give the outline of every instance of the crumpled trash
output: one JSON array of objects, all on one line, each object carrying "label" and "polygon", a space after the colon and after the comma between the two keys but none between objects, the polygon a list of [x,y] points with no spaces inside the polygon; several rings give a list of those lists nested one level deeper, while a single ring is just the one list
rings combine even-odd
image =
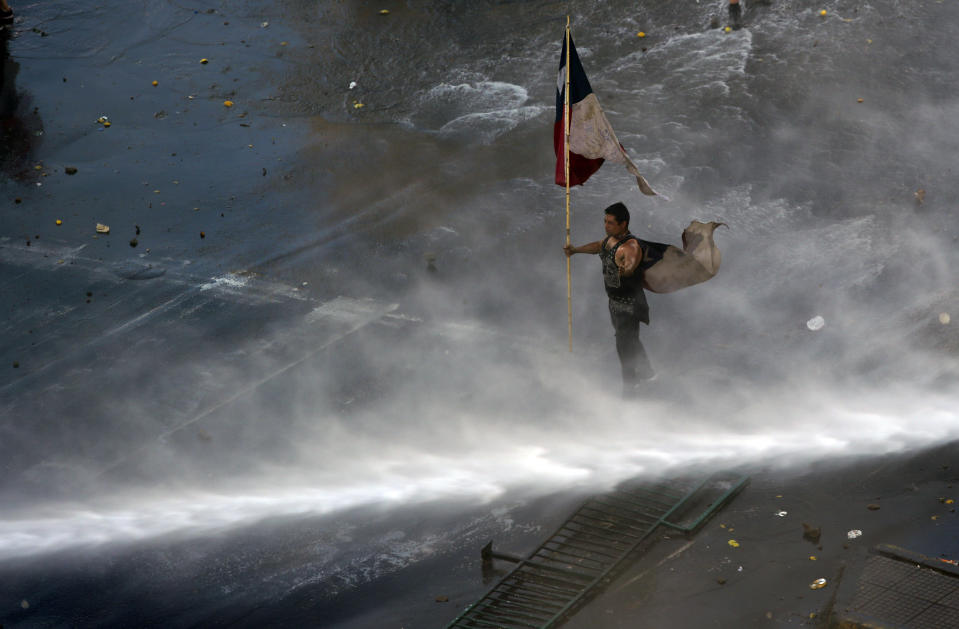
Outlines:
[{"label": "crumpled trash", "polygon": [[110,226],[98,223],[96,225],[96,232],[98,233],[105,234],[109,234],[110,232]]},{"label": "crumpled trash", "polygon": [[777,512],[773,515],[775,515],[778,517],[785,517],[788,515],[787,511],[782,510]]},{"label": "crumpled trash", "polygon": [[827,582],[825,578],[818,578],[812,582],[809,586],[809,588],[815,590],[824,588],[826,586]]},{"label": "crumpled trash", "polygon": [[817,331],[823,328],[825,324],[825,321],[823,317],[818,315],[808,320],[806,324],[808,329],[812,331]]},{"label": "crumpled trash", "polygon": [[803,539],[811,542],[815,544],[819,542],[821,537],[821,527],[814,527],[809,525],[805,523],[802,523],[803,531]]},{"label": "crumpled trash", "polygon": [[736,540],[734,539],[730,539],[727,544],[731,547],[736,548],[740,547],[740,543]]},{"label": "crumpled trash", "polygon": [[857,529],[854,529],[847,532],[847,538],[850,539],[854,539],[859,537],[862,536],[862,531]]},{"label": "crumpled trash", "polygon": [[357,86],[357,82],[355,81],[351,81],[349,85],[349,89],[351,90],[355,88]]},{"label": "crumpled trash", "polygon": [[938,319],[940,323],[944,325],[948,325],[950,322],[951,318],[949,314],[945,312],[943,312],[938,315]]}]

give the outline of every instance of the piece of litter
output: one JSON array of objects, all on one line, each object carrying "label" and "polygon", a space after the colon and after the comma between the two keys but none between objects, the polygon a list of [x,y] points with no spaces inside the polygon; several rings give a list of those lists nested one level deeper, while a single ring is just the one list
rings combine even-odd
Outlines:
[{"label": "piece of litter", "polygon": [[383,9],[379,11],[380,16],[381,15],[389,15],[390,11],[387,9]]},{"label": "piece of litter", "polygon": [[208,64],[208,59],[204,58],[203,57],[200,61],[201,64]]},{"label": "piece of litter", "polygon": [[854,539],[859,537],[862,536],[862,531],[857,529],[855,529],[847,532],[847,538],[850,539]]},{"label": "piece of litter", "polygon": [[743,572],[743,568],[744,567],[740,566],[737,568],[737,572]]},{"label": "piece of litter", "polygon": [[153,80],[151,85],[155,87],[158,86],[158,82],[157,80]]},{"label": "piece of litter", "polygon": [[355,88],[357,86],[357,82],[355,81],[351,81],[349,85],[349,89],[351,90]]},{"label": "piece of litter", "polygon": [[364,104],[359,102],[354,102],[353,106],[354,106],[355,109],[359,109],[364,107]]},{"label": "piece of litter", "polygon": [[110,232],[110,227],[106,225],[98,223],[96,225],[96,232],[98,233],[105,234],[109,234]]},{"label": "piece of litter", "polygon": [[637,33],[637,37],[641,38],[645,38],[646,37],[646,33],[642,31],[641,31]]},{"label": "piece of litter", "polygon": [[825,587],[827,582],[825,578],[818,578],[809,585],[810,589],[817,590]]},{"label": "piece of litter", "polygon": [[260,24],[261,29],[262,28],[265,28],[269,26],[269,22],[267,21],[265,21]]},{"label": "piece of litter", "polygon": [[817,557],[814,555],[810,556],[809,555],[809,560],[813,561],[817,561]]},{"label": "piece of litter", "polygon": [[938,319],[941,324],[945,325],[949,324],[951,319],[949,314],[944,312],[943,312],[939,314]]},{"label": "piece of litter", "polygon": [[871,503],[867,505],[867,509],[873,511],[879,510],[881,508],[879,504],[875,503]]},{"label": "piece of litter", "polygon": [[808,320],[806,324],[808,329],[812,331],[818,331],[824,327],[825,321],[823,317],[818,315]]},{"label": "piece of litter", "polygon": [[31,606],[27,600],[23,599],[20,604],[21,608],[23,609],[27,609]]},{"label": "piece of litter", "polygon": [[783,517],[787,516],[788,513],[785,511],[779,511],[774,514],[778,517]]},{"label": "piece of litter", "polygon": [[730,539],[727,544],[731,547],[736,548],[740,547],[740,546],[739,542],[734,539]]},{"label": "piece of litter", "polygon": [[959,560],[951,559],[953,560],[941,558],[939,560],[944,563],[959,567]]}]

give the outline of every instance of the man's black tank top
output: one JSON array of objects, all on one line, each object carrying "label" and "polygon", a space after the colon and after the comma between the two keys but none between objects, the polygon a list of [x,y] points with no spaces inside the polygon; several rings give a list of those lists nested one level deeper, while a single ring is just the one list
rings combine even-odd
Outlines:
[{"label": "man's black tank top", "polygon": [[[648,307],[643,289],[643,270],[649,266],[650,262],[645,243],[631,234],[627,234],[616,245],[607,250],[607,245],[610,236],[603,240],[600,255],[602,263],[605,289],[608,296],[611,300],[626,302],[632,302],[637,306],[638,314],[648,313]],[[615,256],[618,248],[629,240],[636,240],[643,254],[643,261],[631,277],[621,277],[615,261]],[[642,319],[649,319],[646,314]]]}]

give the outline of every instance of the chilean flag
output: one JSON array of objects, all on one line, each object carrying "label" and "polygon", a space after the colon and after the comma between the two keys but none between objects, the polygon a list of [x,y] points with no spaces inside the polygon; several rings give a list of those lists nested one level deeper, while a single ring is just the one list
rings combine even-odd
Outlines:
[{"label": "chilean flag", "polygon": [[[621,163],[636,177],[639,188],[645,195],[656,195],[618,141],[588,81],[570,35],[568,39],[570,48],[569,99],[570,109],[568,113],[570,121],[569,171],[570,185],[581,185],[608,160]],[[557,81],[556,104],[556,117],[554,125],[554,148],[557,159],[555,173],[555,184],[566,186],[565,161],[565,132],[564,125],[567,51],[564,37]]]}]

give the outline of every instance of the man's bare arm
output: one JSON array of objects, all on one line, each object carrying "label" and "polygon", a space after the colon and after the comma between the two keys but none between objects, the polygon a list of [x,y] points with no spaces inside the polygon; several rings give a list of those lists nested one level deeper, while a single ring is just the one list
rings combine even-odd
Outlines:
[{"label": "man's bare arm", "polygon": [[636,240],[631,239],[622,244],[616,252],[615,261],[620,272],[621,277],[629,277],[633,275],[642,260],[642,252]]},{"label": "man's bare arm", "polygon": [[593,254],[597,254],[601,253],[602,241],[597,241],[576,247],[567,244],[563,249],[568,257],[578,253]]}]

